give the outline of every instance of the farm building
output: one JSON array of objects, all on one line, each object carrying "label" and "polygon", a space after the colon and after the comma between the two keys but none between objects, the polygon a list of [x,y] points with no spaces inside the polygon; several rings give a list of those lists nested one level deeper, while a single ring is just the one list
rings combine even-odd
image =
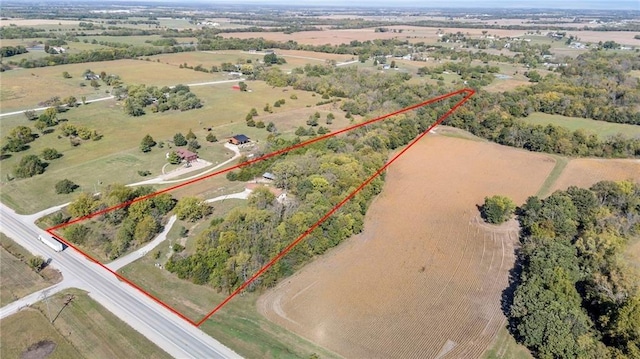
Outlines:
[{"label": "farm building", "polygon": [[198,159],[198,155],[197,154],[187,150],[183,149],[177,149],[176,153],[181,158],[179,159],[183,160],[187,162],[192,162],[197,160]]},{"label": "farm building", "polygon": [[242,134],[241,134],[233,136],[229,139],[229,143],[236,145],[244,144],[250,142],[250,138]]}]

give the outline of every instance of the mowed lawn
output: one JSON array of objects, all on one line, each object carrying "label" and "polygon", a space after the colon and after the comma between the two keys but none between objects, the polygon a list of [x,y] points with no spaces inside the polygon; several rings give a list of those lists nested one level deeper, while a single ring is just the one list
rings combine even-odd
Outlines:
[{"label": "mowed lawn", "polygon": [[[1,160],[0,186],[2,202],[22,213],[30,213],[72,200],[76,194],[62,195],[55,194],[54,187],[57,182],[66,178],[80,185],[79,191],[103,191],[105,185],[113,183],[131,183],[150,178],[140,176],[137,171],[150,171],[152,176],[159,175],[166,161],[165,156],[169,150],[169,141],[177,131],[185,134],[192,128],[203,148],[199,150],[202,158],[215,164],[229,157],[231,153],[222,146],[227,137],[243,132],[254,140],[264,141],[269,134],[264,128],[246,127],[245,116],[254,106],[260,115],[256,119],[273,121],[278,128],[293,130],[295,121],[304,126],[314,104],[321,100],[308,92],[275,90],[261,81],[249,82],[250,92],[241,92],[231,89],[232,83],[194,87],[192,91],[203,100],[203,108],[184,112],[172,111],[161,113],[149,113],[140,117],[131,117],[125,114],[120,104],[113,100],[99,102],[77,107],[59,115],[69,123],[95,129],[104,137],[98,141],[86,141],[74,148],[66,137],[60,137],[56,126],[53,133],[42,135],[30,144],[30,149],[19,153],[11,153],[11,157]],[[60,158],[50,161],[45,173],[31,178],[7,180],[23,156],[30,154],[40,155],[44,148],[55,148],[64,155]],[[0,129],[5,134],[18,125],[33,126],[22,114],[2,118]],[[142,153],[138,148],[144,134],[150,134],[157,142],[165,141],[164,148],[154,147],[150,153]],[[272,105],[278,99],[285,99],[286,103],[269,114],[262,111],[266,103]],[[209,127],[220,140],[216,143],[208,143],[205,138],[208,131],[204,129]],[[336,114],[335,126],[347,124],[338,110]],[[296,101],[288,98],[293,92],[299,97]],[[293,110],[295,115],[286,115]],[[322,110],[323,116],[329,111]]]},{"label": "mowed lawn", "polygon": [[[313,352],[324,358],[333,358],[337,356],[269,321],[257,312],[255,303],[259,293],[247,293],[236,297],[200,327],[204,331],[244,357],[249,358],[308,358]],[[198,320],[211,310],[227,296],[227,291],[219,292],[210,287],[198,285],[183,280],[163,269],[154,266],[156,262],[166,263],[169,243],[160,245],[158,260],[151,257],[156,251],[127,266],[120,271],[123,275],[152,294],[194,320]]]},{"label": "mowed lawn", "polygon": [[[85,292],[78,290],[66,290],[49,298],[49,307],[52,318],[56,318],[53,324],[49,323],[47,306],[41,302],[28,309],[8,317],[2,320],[2,329],[3,333],[0,357],[5,358],[13,358],[28,357],[23,355],[28,348],[41,341],[49,341],[55,343],[56,347],[50,356],[29,356],[29,358],[43,357],[54,358],[170,358],[169,355],[89,297]],[[65,307],[64,303],[70,295],[74,297],[70,304]]]},{"label": "mowed lawn", "polygon": [[220,67],[221,64],[226,62],[235,64],[238,63],[244,63],[248,60],[250,60],[254,63],[263,59],[264,55],[245,52],[237,50],[225,50],[223,51],[209,51],[187,52],[155,55],[149,57],[153,62],[158,60],[162,63],[177,66],[185,63],[194,67],[198,65],[201,65],[207,69],[210,69],[213,65]]},{"label": "mowed lawn", "polygon": [[523,119],[527,123],[543,125],[551,124],[561,126],[573,131],[578,129],[582,129],[594,132],[602,139],[604,139],[617,134],[622,134],[629,137],[635,137],[640,138],[640,126],[635,125],[614,123],[576,117],[571,117],[559,115],[552,115],[536,112]]},{"label": "mowed lawn", "polygon": [[26,262],[32,255],[23,248],[19,246],[4,234],[0,232],[0,276],[2,280],[0,284],[0,307],[4,306],[18,299],[34,292],[52,285],[58,282],[61,278],[57,271],[51,268],[46,268],[39,273],[30,268]]},{"label": "mowed lawn", "polygon": [[[188,52],[168,54],[162,54],[148,57],[153,61],[159,60],[163,63],[178,66],[185,63],[190,66],[202,65],[204,68],[209,69],[213,66],[219,66],[223,63],[244,64],[249,59],[253,65],[263,60],[265,54],[259,52],[255,53],[237,50],[222,50],[218,51],[210,51]],[[286,50],[277,50],[276,53],[279,57],[284,57],[287,63],[280,66],[283,71],[289,71],[294,68],[299,67],[303,67],[307,64],[316,65],[320,65],[325,64],[327,60],[334,60],[338,62],[348,61],[355,57],[351,55],[346,55],[319,53],[308,51]]]}]

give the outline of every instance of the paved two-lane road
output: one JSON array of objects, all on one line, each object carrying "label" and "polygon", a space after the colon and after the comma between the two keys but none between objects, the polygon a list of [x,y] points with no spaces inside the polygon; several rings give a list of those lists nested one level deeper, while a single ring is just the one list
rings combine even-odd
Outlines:
[{"label": "paved two-lane road", "polygon": [[74,250],[69,248],[62,252],[56,252],[37,240],[38,235],[49,235],[29,221],[28,217],[18,215],[4,204],[0,204],[1,231],[31,252],[53,260],[50,265],[60,270],[65,278],[79,284],[80,289],[88,291],[90,296],[121,319],[171,355],[178,358],[239,358],[240,356],[200,330],[179,317],[127,284],[121,282],[112,274]]}]

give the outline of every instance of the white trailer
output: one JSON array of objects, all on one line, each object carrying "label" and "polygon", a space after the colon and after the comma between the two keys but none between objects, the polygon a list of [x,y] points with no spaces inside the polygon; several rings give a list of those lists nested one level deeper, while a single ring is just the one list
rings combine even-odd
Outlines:
[{"label": "white trailer", "polygon": [[38,239],[57,252],[61,252],[64,248],[61,242],[56,239],[57,238],[45,236],[40,235],[39,234]]}]

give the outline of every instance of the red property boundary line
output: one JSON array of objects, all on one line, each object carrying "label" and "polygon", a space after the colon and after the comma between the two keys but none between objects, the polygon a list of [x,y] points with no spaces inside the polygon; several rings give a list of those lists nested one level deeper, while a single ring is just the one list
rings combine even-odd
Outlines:
[{"label": "red property boundary line", "polygon": [[[49,234],[59,239],[66,245],[72,248],[114,275],[170,311],[194,326],[199,327],[231,300],[284,256],[352,198],[434,128],[440,124],[475,94],[474,90],[467,88],[446,94],[358,124],[318,137],[297,144],[265,155],[213,173],[134,199],[46,229]],[[465,96],[430,126],[422,132],[400,151],[396,154],[372,175],[313,225],[298,237],[272,259],[200,320],[196,322],[186,316],[146,291],[142,288],[117,272],[112,270],[59,235],[55,231],[76,223],[90,219],[97,216],[161,194],[169,192],[203,180],[277,156],[305,146],[358,128],[437,102],[448,99],[458,95]]]}]

